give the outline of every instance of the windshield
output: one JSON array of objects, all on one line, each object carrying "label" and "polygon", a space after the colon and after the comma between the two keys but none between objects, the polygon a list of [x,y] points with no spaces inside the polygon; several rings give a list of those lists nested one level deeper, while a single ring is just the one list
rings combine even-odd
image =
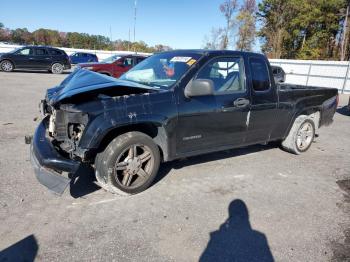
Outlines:
[{"label": "windshield", "polygon": [[14,53],[23,48],[24,47],[17,47],[19,48],[15,48],[15,49],[8,52],[9,53]]},{"label": "windshield", "polygon": [[184,53],[174,52],[170,52],[168,53],[162,53],[154,55],[146,59],[124,74],[119,78],[123,80],[127,80],[155,87],[163,88],[168,89],[176,83],[188,70],[192,65],[196,63],[201,56],[200,54],[194,53],[182,52]]},{"label": "windshield", "polygon": [[118,55],[114,55],[112,56],[111,56],[107,58],[102,60],[101,62],[106,63],[112,63],[122,57]]}]

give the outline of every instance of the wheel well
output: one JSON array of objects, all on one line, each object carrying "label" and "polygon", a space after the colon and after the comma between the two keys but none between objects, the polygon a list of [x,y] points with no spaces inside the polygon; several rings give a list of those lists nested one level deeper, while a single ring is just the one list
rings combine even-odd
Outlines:
[{"label": "wheel well", "polygon": [[295,115],[290,123],[284,136],[284,138],[287,136],[291,129],[295,121],[299,116],[304,115],[308,116],[314,121],[316,130],[319,128],[321,116],[321,109],[319,108],[307,108],[295,114]]},{"label": "wheel well", "polygon": [[162,146],[164,145],[159,145],[155,140],[155,139],[158,135],[158,126],[153,123],[141,123],[139,124],[130,125],[126,126],[118,127],[108,132],[101,141],[98,148],[97,152],[101,152],[104,151],[108,144],[115,138],[120,135],[128,132],[137,131],[145,134],[151,137],[157,145],[159,149],[161,157],[161,161],[163,158],[163,150]]}]

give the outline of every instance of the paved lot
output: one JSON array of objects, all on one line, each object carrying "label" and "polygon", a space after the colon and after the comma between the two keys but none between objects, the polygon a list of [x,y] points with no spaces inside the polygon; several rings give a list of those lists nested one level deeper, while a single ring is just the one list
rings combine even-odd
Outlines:
[{"label": "paved lot", "polygon": [[[256,261],[268,260],[272,257],[277,261],[343,261],[350,258],[350,118],[345,110],[340,109],[332,126],[320,130],[320,135],[307,154],[299,156],[292,155],[272,146],[257,146],[196,157],[163,165],[159,181],[144,193],[130,197],[119,197],[106,192],[96,186],[89,170],[70,187],[62,197],[55,197],[36,181],[29,159],[29,146],[24,144],[24,135],[32,134],[37,123],[32,120],[38,116],[38,102],[43,97],[45,89],[59,83],[65,76],[31,72],[20,72],[8,73],[0,72],[0,251],[0,262],[14,255],[41,261],[197,261],[201,257],[203,261],[231,261],[234,253],[238,261],[252,261],[253,256],[259,257]],[[344,106],[347,97],[343,96],[341,102]]]}]

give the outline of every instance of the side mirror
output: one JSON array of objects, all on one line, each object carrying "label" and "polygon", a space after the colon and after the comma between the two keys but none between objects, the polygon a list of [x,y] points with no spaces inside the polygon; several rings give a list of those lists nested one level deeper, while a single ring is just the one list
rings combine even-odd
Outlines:
[{"label": "side mirror", "polygon": [[117,61],[116,64],[118,66],[124,67],[125,66],[123,61]]},{"label": "side mirror", "polygon": [[202,96],[213,95],[214,93],[214,84],[212,80],[208,79],[197,79],[189,82],[185,88],[184,93],[187,98],[198,96]]}]

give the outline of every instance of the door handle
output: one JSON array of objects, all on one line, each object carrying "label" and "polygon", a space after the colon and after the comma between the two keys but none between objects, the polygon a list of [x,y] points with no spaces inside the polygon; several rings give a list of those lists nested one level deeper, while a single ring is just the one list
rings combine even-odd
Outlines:
[{"label": "door handle", "polygon": [[243,98],[239,98],[237,99],[233,102],[233,105],[236,107],[245,107],[249,105],[250,103],[251,102],[247,99]]}]

